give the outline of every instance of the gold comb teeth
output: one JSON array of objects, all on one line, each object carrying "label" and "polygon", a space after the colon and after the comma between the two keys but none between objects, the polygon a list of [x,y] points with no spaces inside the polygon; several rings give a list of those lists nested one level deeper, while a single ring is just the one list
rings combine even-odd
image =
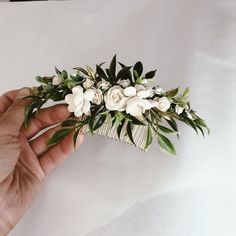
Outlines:
[{"label": "gold comb teeth", "polygon": [[[55,68],[56,75],[42,77],[37,75],[36,80],[42,84],[38,87],[33,87],[31,96],[25,97],[32,99],[32,103],[26,108],[25,125],[27,127],[31,118],[48,100],[59,101],[65,101],[72,116],[61,124],[61,129],[55,132],[48,143],[48,147],[53,146],[60,142],[69,134],[73,133],[74,145],[78,134],[82,132],[100,135],[134,145],[139,148],[146,151],[155,137],[161,149],[165,152],[172,154],[176,154],[174,146],[170,140],[166,136],[171,134],[180,137],[176,120],[183,122],[194,129],[196,133],[200,132],[204,136],[206,129],[209,134],[210,131],[203,119],[201,119],[191,107],[188,98],[189,88],[185,89],[182,94],[178,95],[179,88],[172,89],[168,91],[164,91],[161,87],[153,84],[153,78],[155,77],[156,69],[143,74],[143,64],[139,61],[133,66],[127,66],[122,63],[116,61],[116,54],[112,59],[108,68],[102,69],[103,63],[96,65],[96,71],[89,66],[85,69],[80,67],[75,67],[76,73],[70,76],[65,69],[61,71]],[[119,63],[120,70],[116,69]]]}]

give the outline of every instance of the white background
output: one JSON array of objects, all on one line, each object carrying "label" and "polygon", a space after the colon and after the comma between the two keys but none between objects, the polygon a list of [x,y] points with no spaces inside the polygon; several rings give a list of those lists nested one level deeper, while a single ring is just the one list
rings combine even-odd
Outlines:
[{"label": "white background", "polygon": [[168,156],[162,153],[156,144],[147,154],[123,144],[99,137],[87,137],[81,149],[60,166],[46,181],[43,191],[37,198],[34,205],[10,235],[15,236],[84,236],[147,236],[152,235],[173,236],[232,236],[236,234],[235,220],[236,216],[236,162],[235,158],[236,128],[235,124],[236,108],[235,104],[236,74],[236,2],[232,0],[152,0],[121,1],[111,0],[89,1],[6,3],[0,3],[0,93],[19,87],[36,85],[34,79],[35,75],[50,75],[54,73],[54,66],[67,69],[77,66],[94,65],[99,62],[109,61],[116,52],[118,59],[127,64],[132,64],[138,60],[143,61],[146,70],[158,68],[157,81],[165,90],[179,86],[183,88],[191,86],[190,101],[200,116],[206,119],[212,131],[211,135],[204,140],[196,136],[190,128],[181,125],[182,133],[180,141],[173,138],[178,152],[178,157]]}]

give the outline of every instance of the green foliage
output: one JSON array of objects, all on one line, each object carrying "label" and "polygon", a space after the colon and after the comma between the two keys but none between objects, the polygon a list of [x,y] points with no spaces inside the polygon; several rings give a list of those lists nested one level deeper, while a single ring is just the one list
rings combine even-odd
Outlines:
[{"label": "green foliage", "polygon": [[171,154],[176,155],[176,152],[174,146],[170,140],[163,135],[159,133],[157,133],[158,142],[160,146],[163,151],[168,153]]},{"label": "green foliage", "polygon": [[[106,123],[111,122],[112,127],[116,124],[116,130],[119,140],[122,136],[123,131],[126,135],[135,146],[133,130],[134,126],[146,126],[143,128],[147,129],[145,144],[145,150],[150,146],[155,136],[162,150],[171,154],[176,154],[174,146],[170,140],[164,135],[175,134],[179,138],[178,126],[176,121],[182,122],[194,129],[197,134],[200,133],[204,136],[206,131],[210,134],[210,130],[204,120],[197,116],[195,112],[190,107],[190,103],[188,100],[189,89],[188,87],[178,96],[179,88],[172,89],[162,94],[154,94],[152,97],[144,99],[158,99],[162,97],[167,97],[171,104],[170,108],[164,112],[155,107],[145,111],[142,117],[134,117],[124,111],[112,111],[107,109],[104,101],[99,105],[92,103],[89,115],[78,118],[72,115],[60,125],[62,128],[55,133],[48,142],[48,147],[55,145],[63,140],[68,134],[73,133],[73,142],[76,146],[76,141],[79,134],[84,126],[88,125],[91,134],[93,134]],[[87,79],[93,80],[94,84],[94,88],[98,88],[99,82],[103,80],[108,81],[111,86],[118,85],[117,80],[129,80],[132,87],[138,84],[142,84],[145,80],[155,78],[156,69],[145,73],[143,69],[143,65],[141,61],[136,62],[133,66],[127,66],[121,62],[117,62],[115,54],[107,68],[102,68],[104,63],[97,64],[95,73],[90,66],[86,66],[86,68],[78,67],[73,68],[77,71],[76,75],[69,75],[65,69],[61,71],[55,66],[56,75],[62,81],[58,84],[53,86],[53,80],[54,76],[37,76],[36,79],[41,85],[32,89],[33,94],[24,99],[31,99],[32,103],[27,106],[25,112],[25,126],[28,127],[31,119],[36,116],[40,110],[49,100],[58,101],[63,101],[66,95],[72,93],[72,89],[79,85],[83,87],[83,82]],[[177,105],[183,107],[183,111],[180,115],[175,111]],[[167,127],[163,124],[163,120],[168,123],[169,127]],[[104,96],[107,91],[101,88]]]},{"label": "green foliage", "polygon": [[50,139],[47,145],[48,148],[53,146],[59,143],[67,136],[74,131],[74,129],[70,129],[68,128],[66,129],[61,129],[55,132],[51,138]]}]

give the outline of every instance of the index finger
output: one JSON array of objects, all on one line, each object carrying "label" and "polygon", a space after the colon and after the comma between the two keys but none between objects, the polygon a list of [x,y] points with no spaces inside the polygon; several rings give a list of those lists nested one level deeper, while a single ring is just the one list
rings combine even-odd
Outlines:
[{"label": "index finger", "polygon": [[0,97],[0,115],[6,112],[7,110],[14,101],[20,89],[15,89],[17,90],[12,90],[5,93]]}]

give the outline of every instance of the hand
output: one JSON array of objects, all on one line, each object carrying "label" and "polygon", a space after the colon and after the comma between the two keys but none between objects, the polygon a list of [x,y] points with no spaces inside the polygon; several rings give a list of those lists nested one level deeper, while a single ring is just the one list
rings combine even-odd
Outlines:
[{"label": "hand", "polygon": [[[30,95],[30,89],[24,88],[25,89],[10,91],[0,97],[0,236],[6,236],[21,218],[32,203],[36,194],[40,191],[46,176],[74,150],[72,139],[72,135],[67,137],[59,144],[46,151],[47,142],[51,136],[60,126],[51,128],[42,134],[34,138],[40,131],[55,124],[59,123],[66,119],[70,114],[65,105],[58,105],[48,108],[42,109],[36,117],[32,119],[27,130],[22,126],[24,119],[24,113],[26,105],[31,101],[21,98]],[[83,139],[82,133],[77,140],[77,147],[80,145]]]}]

